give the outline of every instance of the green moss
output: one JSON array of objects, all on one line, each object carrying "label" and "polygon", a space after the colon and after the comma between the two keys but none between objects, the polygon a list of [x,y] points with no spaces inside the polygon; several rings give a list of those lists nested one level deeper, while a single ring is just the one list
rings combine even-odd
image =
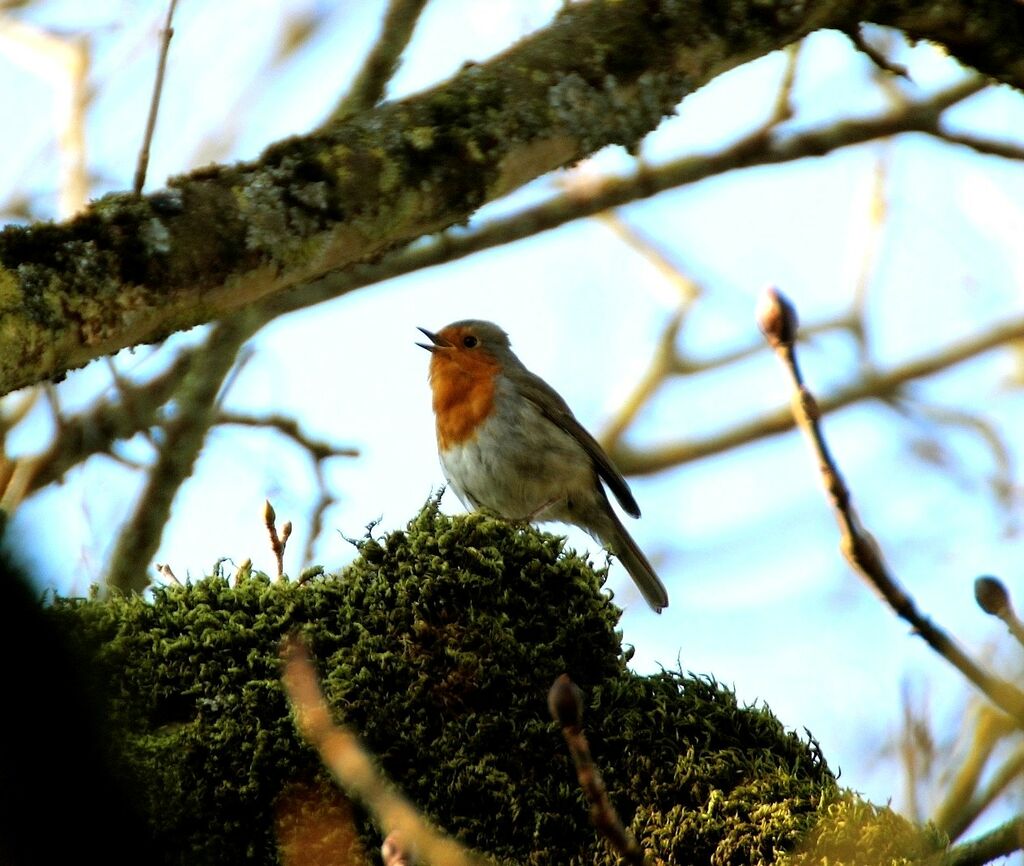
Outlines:
[{"label": "green moss", "polygon": [[818,823],[793,851],[780,857],[778,862],[787,866],[815,866],[826,863],[842,866],[906,866],[927,861],[946,848],[948,840],[935,826],[917,827],[888,809],[877,807],[845,791],[834,795],[822,806]]},{"label": "green moss", "polygon": [[[546,691],[555,677],[565,671],[585,690],[587,733],[616,807],[661,863],[761,864],[796,846],[816,822],[819,806],[840,796],[816,745],[787,732],[765,707],[739,707],[733,693],[711,679],[668,672],[642,677],[628,671],[617,627],[619,612],[600,589],[604,576],[555,537],[477,515],[445,518],[431,501],[404,531],[360,541],[358,561],[337,576],[321,575],[301,584],[252,575],[233,585],[223,575],[157,590],[149,603],[137,597],[58,601],[50,610],[95,661],[110,687],[113,721],[126,767],[168,863],[275,863],[275,821],[291,791],[330,791],[316,757],[297,741],[279,683],[278,642],[294,627],[306,634],[320,665],[325,692],[338,717],[358,731],[388,772],[433,819],[471,845],[507,861],[525,864],[611,864],[617,861],[595,837],[560,734],[546,712]],[[369,850],[380,844],[363,816],[357,817]],[[340,805],[328,797],[323,810],[337,814]]]}]

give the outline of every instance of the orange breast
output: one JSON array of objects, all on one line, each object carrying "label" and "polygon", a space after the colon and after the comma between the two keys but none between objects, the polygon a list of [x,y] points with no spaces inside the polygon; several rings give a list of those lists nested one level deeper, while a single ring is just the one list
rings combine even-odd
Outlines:
[{"label": "orange breast", "polygon": [[430,379],[433,397],[432,403],[436,418],[436,430],[439,448],[443,451],[454,445],[461,444],[475,437],[478,426],[489,417],[494,408],[496,361],[481,353],[468,358],[464,355],[452,358],[438,352],[431,358]]}]

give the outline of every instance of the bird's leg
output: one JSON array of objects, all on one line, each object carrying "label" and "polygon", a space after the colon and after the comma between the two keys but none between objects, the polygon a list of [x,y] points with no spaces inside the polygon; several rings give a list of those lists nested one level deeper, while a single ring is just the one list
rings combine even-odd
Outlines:
[{"label": "bird's leg", "polygon": [[559,503],[565,499],[564,495],[558,495],[546,501],[520,520],[524,523],[532,523],[544,512],[553,506]]}]

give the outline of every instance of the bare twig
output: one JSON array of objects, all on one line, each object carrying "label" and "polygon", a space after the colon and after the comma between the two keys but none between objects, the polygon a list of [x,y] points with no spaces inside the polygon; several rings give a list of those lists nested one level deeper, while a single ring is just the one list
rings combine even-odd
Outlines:
[{"label": "bare twig", "polygon": [[647,862],[645,855],[635,838],[623,824],[608,797],[606,788],[591,755],[588,742],[582,727],[583,706],[580,691],[567,674],[563,674],[555,680],[548,693],[549,708],[554,720],[560,724],[568,748],[576,768],[579,784],[591,806],[591,819],[600,835],[604,837],[615,851],[633,866],[644,866]]},{"label": "bare twig", "polygon": [[651,264],[677,293],[679,306],[669,319],[657,344],[648,368],[619,407],[604,435],[612,441],[620,437],[665,380],[675,369],[678,360],[676,341],[689,311],[702,292],[701,286],[688,276],[652,241],[626,222],[613,210],[598,215],[598,219],[614,232],[616,236]]},{"label": "bare twig", "polygon": [[236,425],[249,427],[274,429],[290,439],[309,453],[310,457],[317,462],[334,457],[355,457],[359,455],[358,449],[350,447],[339,447],[322,440],[314,438],[303,432],[296,419],[278,414],[260,416],[231,411],[220,411],[214,423],[221,425]]},{"label": "bare twig", "polygon": [[886,189],[888,174],[888,161],[884,151],[876,160],[873,172],[869,201],[862,231],[855,234],[852,240],[852,253],[857,259],[852,269],[850,295],[853,299],[848,315],[849,331],[856,343],[861,367],[866,370],[873,367],[869,344],[869,331],[865,325],[868,293],[882,246],[886,237],[885,226],[887,211]]},{"label": "bare twig", "polygon": [[104,359],[120,402],[120,405],[131,421],[136,430],[144,436],[152,447],[157,447],[151,432],[152,418],[144,419],[135,400],[136,395],[135,391],[123,377],[113,356],[109,356]]},{"label": "bare twig", "polygon": [[702,287],[679,268],[659,245],[637,228],[624,221],[616,211],[606,211],[597,215],[597,219],[610,229],[618,238],[653,266],[678,295],[680,306],[685,309],[702,295]]},{"label": "bare twig", "polygon": [[946,830],[951,839],[959,838],[977,818],[985,810],[1015,781],[1019,780],[1024,772],[1024,746],[1018,746],[992,776],[984,787],[954,817]]},{"label": "bare twig", "polygon": [[792,99],[801,50],[804,42],[794,42],[785,49],[786,57],[786,63],[776,96],[772,112],[768,122],[768,126],[775,126],[792,118],[794,114]]},{"label": "bare twig", "polygon": [[291,533],[292,525],[290,521],[285,521],[279,536],[276,525],[276,513],[269,500],[265,500],[264,507],[264,523],[267,530],[273,552],[276,560],[278,581],[284,577],[283,559],[288,539]]},{"label": "bare twig", "polygon": [[386,86],[396,70],[400,56],[410,40],[421,12],[428,0],[390,0],[379,37],[368,54],[349,91],[342,99],[327,122],[333,123],[372,107],[381,100]]},{"label": "bare twig", "polygon": [[861,28],[859,27],[850,30],[847,34],[856,48],[868,58],[879,70],[911,81],[908,70],[905,66],[892,62],[867,41]]},{"label": "bare twig", "polygon": [[971,804],[978,787],[983,772],[998,743],[1013,731],[1013,722],[1003,714],[986,705],[978,705],[975,713],[970,714],[964,727],[970,730],[970,742],[967,752],[946,792],[942,801],[933,813],[932,821],[954,840],[966,827],[962,817]]},{"label": "bare twig", "polygon": [[1024,647],[1024,624],[1017,615],[1005,585],[998,579],[992,576],[981,576],[975,582],[975,597],[979,606],[985,612],[1002,620],[1006,625],[1009,631],[1020,644]]},{"label": "bare twig", "polygon": [[979,154],[995,156],[1014,161],[1024,161],[1024,149],[1010,142],[983,138],[967,133],[953,133],[946,131],[937,132],[937,137],[950,144],[959,145],[970,149]]},{"label": "bare twig", "polygon": [[0,459],[0,508],[11,514],[27,496],[61,479],[74,466],[97,454],[113,455],[112,448],[116,442],[149,430],[157,421],[161,408],[180,385],[181,378],[190,367],[193,352],[182,352],[161,375],[136,385],[123,382],[119,387],[119,399],[98,401],[82,414],[59,417],[60,432],[43,451],[14,460]]},{"label": "bare twig", "polygon": [[153,91],[143,139],[134,176],[133,191],[136,195],[140,195],[144,186],[148,167],[150,150],[160,103],[170,43],[174,33],[172,23],[177,0],[169,0],[168,8],[164,27],[161,32],[161,45]]},{"label": "bare twig", "polygon": [[[1013,450],[994,424],[983,417],[966,410],[924,403],[919,400],[904,398],[893,402],[894,409],[906,414],[911,420],[936,426],[962,428],[981,440],[990,453],[995,467],[988,480],[988,484],[996,500],[1006,511],[1011,525],[1018,516],[1013,506],[1019,494],[1014,485],[1014,459]],[[935,450],[923,455],[937,463],[944,462],[944,451],[938,437],[925,434]]]},{"label": "bare twig", "polygon": [[975,662],[940,628],[919,612],[914,601],[889,571],[877,542],[862,526],[853,507],[850,493],[826,444],[820,422],[821,412],[813,396],[803,381],[796,359],[795,342],[797,327],[796,314],[791,304],[774,289],[768,289],[763,296],[758,315],[759,324],[768,341],[790,374],[793,386],[792,413],[811,444],[821,473],[823,484],[841,531],[841,551],[849,563],[879,594],[934,650],[956,668],[997,706],[1024,726],[1024,693],[1015,686],[986,672]]},{"label": "bare twig", "polygon": [[215,401],[224,379],[232,368],[239,348],[252,333],[253,322],[250,316],[243,314],[220,322],[211,330],[204,345],[193,354],[188,372],[181,380],[174,394],[178,412],[164,425],[164,435],[160,450],[132,515],[122,530],[109,566],[107,583],[110,588],[126,591],[141,591],[149,584],[146,569],[157,549],[168,520],[172,503],[180,487],[191,474],[208,431],[215,417]]},{"label": "bare twig", "polygon": [[[998,324],[969,338],[943,347],[930,355],[926,355],[885,372],[870,372],[855,382],[821,398],[816,404],[820,414],[827,414],[865,400],[892,398],[908,383],[956,365],[968,359],[1006,345],[1024,336],[1024,317],[1018,317]],[[652,474],[670,467],[693,461],[793,429],[796,424],[792,412],[786,408],[780,408],[705,438],[634,449],[621,443],[608,451],[619,470],[626,474]]]},{"label": "bare twig", "polygon": [[676,343],[686,315],[686,307],[676,311],[668,320],[655,345],[653,354],[647,368],[632,388],[631,392],[619,405],[601,436],[602,444],[612,454],[629,427],[671,373],[675,372],[679,356],[676,350]]},{"label": "bare twig", "polygon": [[904,772],[905,800],[900,809],[913,823],[922,822],[919,798],[921,779],[931,776],[935,755],[935,744],[931,729],[931,719],[927,704],[928,694],[917,697],[905,677],[900,683],[900,704],[902,720],[893,751],[898,758]]},{"label": "bare twig", "polygon": [[53,85],[60,169],[58,214],[63,219],[70,218],[87,205],[89,188],[85,143],[85,116],[89,98],[88,75],[90,64],[89,44],[85,39],[52,34],[25,22],[5,16],[0,21],[0,44],[5,54],[35,74],[48,80]]},{"label": "bare twig", "polygon": [[437,866],[491,866],[492,861],[465,848],[433,827],[381,772],[373,758],[350,730],[332,722],[329,708],[320,689],[308,650],[301,640],[294,637],[285,642],[282,654],[285,663],[283,681],[299,732],[307,742],[319,752],[321,759],[347,794],[364,805],[385,837],[395,833],[406,850],[414,850],[421,862]]},{"label": "bare twig", "polygon": [[302,563],[309,563],[312,557],[314,545],[322,530],[327,509],[337,501],[329,491],[323,465],[326,460],[336,457],[354,457],[359,455],[358,448],[340,447],[305,434],[295,419],[277,414],[258,416],[235,412],[221,411],[216,423],[275,429],[292,440],[310,455],[319,493],[310,518],[310,529],[302,555]]}]

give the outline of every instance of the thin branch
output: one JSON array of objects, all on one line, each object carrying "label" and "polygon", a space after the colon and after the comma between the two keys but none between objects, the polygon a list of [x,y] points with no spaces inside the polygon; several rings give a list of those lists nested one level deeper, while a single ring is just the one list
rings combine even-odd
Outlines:
[{"label": "thin branch", "polygon": [[107,578],[108,587],[123,591],[143,591],[148,584],[147,568],[158,548],[177,491],[191,474],[208,431],[215,417],[215,400],[224,380],[232,368],[239,349],[252,333],[250,317],[242,315],[220,322],[211,330],[203,347],[195,352],[188,372],[183,378],[175,394],[176,414],[165,424],[162,446],[133,512],[122,530],[112,556]]},{"label": "thin branch", "polygon": [[998,141],[984,138],[966,133],[954,133],[946,131],[941,131],[936,135],[939,139],[948,143],[963,146],[983,155],[997,156],[1008,160],[1019,161],[1024,160],[1024,148],[1005,141]]},{"label": "thin branch", "polygon": [[148,167],[150,150],[161,98],[168,54],[171,40],[174,34],[172,22],[177,0],[169,0],[168,8],[164,27],[161,33],[161,45],[153,91],[142,144],[134,177],[133,191],[136,196],[141,195],[145,182]]},{"label": "thin branch", "polygon": [[855,28],[850,30],[847,34],[856,48],[862,53],[881,71],[908,80],[912,80],[906,67],[888,60],[884,55],[868,42],[863,33],[862,24]]},{"label": "thin branch", "polygon": [[414,850],[423,862],[435,866],[493,866],[493,861],[467,849],[435,829],[383,774],[373,759],[350,730],[331,721],[331,713],[318,684],[316,673],[305,644],[297,637],[287,640],[282,651],[284,662],[283,683],[295,718],[296,726],[304,739],[319,752],[321,759],[347,794],[362,803],[369,812],[384,837],[398,836],[406,850]]},{"label": "thin branch", "polygon": [[89,99],[88,76],[90,65],[89,45],[85,39],[55,35],[29,24],[6,16],[0,19],[0,45],[6,55],[37,75],[48,80],[54,89],[56,125],[58,131],[57,148],[60,171],[58,212],[61,219],[68,219],[85,207],[89,196],[89,182],[86,161],[85,134],[85,115]]},{"label": "thin branch", "polygon": [[350,89],[334,110],[327,123],[337,122],[374,106],[382,99],[387,84],[394,75],[401,55],[411,38],[417,21],[428,0],[390,0],[379,36],[365,60]]},{"label": "thin branch", "polygon": [[273,414],[261,416],[231,411],[220,411],[215,421],[216,425],[236,425],[257,428],[266,428],[273,429],[287,437],[309,453],[310,457],[316,462],[335,457],[359,457],[359,450],[351,447],[339,447],[323,440],[314,438],[303,432],[297,420],[280,414]]},{"label": "thin branch", "polygon": [[[941,371],[1024,337],[1024,317],[1018,317],[886,372],[874,372],[818,400],[817,405],[821,414],[827,414],[865,400],[890,398],[908,383]],[[791,412],[785,406],[705,438],[638,449],[621,444],[608,453],[618,468],[626,474],[652,474],[674,466],[693,461],[793,429],[796,423]]]},{"label": "thin branch", "polygon": [[976,839],[957,845],[948,852],[942,862],[944,866],[980,866],[1024,848],[1024,816],[1018,816]]},{"label": "thin branch", "polygon": [[121,383],[116,400],[98,400],[85,413],[59,417],[60,432],[52,438],[49,446],[39,453],[7,461],[7,483],[3,483],[5,472],[0,469],[0,508],[11,514],[26,497],[49,485],[60,481],[73,467],[98,454],[114,456],[112,449],[117,442],[129,439],[137,433],[146,433],[157,423],[163,407],[180,385],[180,381],[192,362],[192,349],[179,354],[164,372],[153,378],[138,384]]},{"label": "thin branch", "polygon": [[1006,760],[989,781],[953,819],[947,829],[950,838],[955,839],[962,835],[973,822],[1014,782],[1019,780],[1024,772],[1024,746],[1019,746]]},{"label": "thin branch", "polygon": [[628,428],[670,374],[676,371],[679,358],[675,346],[686,315],[684,308],[675,312],[667,321],[655,345],[653,354],[647,368],[633,387],[630,393],[619,405],[600,437],[602,444],[609,453],[613,453]]},{"label": "thin branch", "polygon": [[[994,469],[988,481],[994,495],[1001,506],[1012,513],[1016,492],[1014,488],[1014,456],[1009,443],[1005,441],[995,425],[984,418],[969,411],[904,399],[893,403],[896,410],[907,415],[912,420],[933,426],[962,428],[980,439],[990,453],[994,464]],[[942,447],[938,437],[929,435],[929,439],[938,450]],[[943,452],[939,451],[934,458],[935,462],[943,462]]]},{"label": "thin branch", "polygon": [[853,300],[848,314],[849,330],[855,340],[862,369],[868,370],[873,368],[869,342],[870,334],[866,324],[866,312],[869,289],[886,236],[885,227],[888,211],[886,195],[889,163],[886,148],[875,160],[870,195],[862,231],[853,238],[853,254],[857,256],[851,279],[850,294]]},{"label": "thin branch", "polygon": [[269,500],[265,500],[264,507],[264,524],[270,540],[272,551],[275,557],[277,570],[277,580],[282,580],[284,576],[284,568],[283,561],[287,542],[290,537],[292,529],[291,521],[286,521],[283,525],[279,535],[276,525],[276,513]]},{"label": "thin branch", "polygon": [[942,801],[933,813],[932,822],[954,840],[966,827],[963,816],[977,790],[981,776],[994,750],[1000,741],[1013,731],[1012,721],[987,705],[978,706],[971,730],[971,741],[966,754],[946,792]]},{"label": "thin branch", "polygon": [[679,268],[659,245],[640,230],[624,221],[618,212],[609,210],[596,215],[597,219],[614,233],[616,237],[653,266],[678,295],[680,306],[685,309],[694,303],[703,293],[702,287]]},{"label": "thin branch", "polygon": [[302,553],[301,561],[303,568],[312,566],[314,551],[317,539],[322,535],[327,510],[339,500],[329,492],[321,463],[316,463],[315,468],[315,473],[319,494],[310,514],[309,527]]},{"label": "thin branch", "polygon": [[193,351],[189,350],[179,354],[165,371],[151,379],[135,384],[123,384],[116,399],[98,401],[82,414],[63,417],[60,436],[56,437],[48,449],[25,459],[33,464],[32,472],[33,480],[28,492],[32,493],[62,479],[70,469],[96,454],[109,454],[115,442],[129,439],[137,433],[146,432],[158,422],[161,410],[174,393],[192,363]]},{"label": "thin branch", "polygon": [[330,494],[324,472],[324,461],[336,457],[355,457],[359,455],[358,449],[349,447],[339,447],[309,436],[303,432],[295,419],[281,415],[256,416],[242,413],[220,411],[216,423],[220,425],[229,424],[274,429],[291,439],[308,453],[313,462],[313,469],[319,493],[310,517],[310,524],[301,560],[304,565],[311,563],[315,543],[322,531],[326,512],[337,500]]},{"label": "thin branch", "polygon": [[1015,686],[986,672],[961,649],[947,633],[922,614],[887,566],[877,542],[862,526],[852,504],[851,495],[826,443],[820,422],[821,411],[802,378],[796,358],[795,341],[797,329],[796,314],[790,303],[773,288],[765,293],[759,311],[759,323],[768,341],[789,373],[793,388],[791,411],[812,447],[822,478],[823,485],[839,525],[841,536],[840,549],[850,565],[874,588],[900,618],[904,619],[929,646],[956,668],[998,707],[1015,719],[1018,725],[1024,727],[1024,693]]},{"label": "thin branch", "polygon": [[591,819],[598,832],[625,861],[632,866],[645,866],[648,862],[643,850],[633,835],[623,824],[608,797],[606,788],[591,755],[588,742],[582,726],[583,703],[580,691],[567,674],[563,674],[555,680],[548,693],[549,709],[553,718],[560,726],[569,751],[576,768],[578,781],[591,808]]},{"label": "thin branch", "polygon": [[772,112],[768,122],[769,127],[777,125],[792,118],[794,114],[792,99],[803,41],[791,43],[785,50],[787,56],[782,78],[777,92]]}]

